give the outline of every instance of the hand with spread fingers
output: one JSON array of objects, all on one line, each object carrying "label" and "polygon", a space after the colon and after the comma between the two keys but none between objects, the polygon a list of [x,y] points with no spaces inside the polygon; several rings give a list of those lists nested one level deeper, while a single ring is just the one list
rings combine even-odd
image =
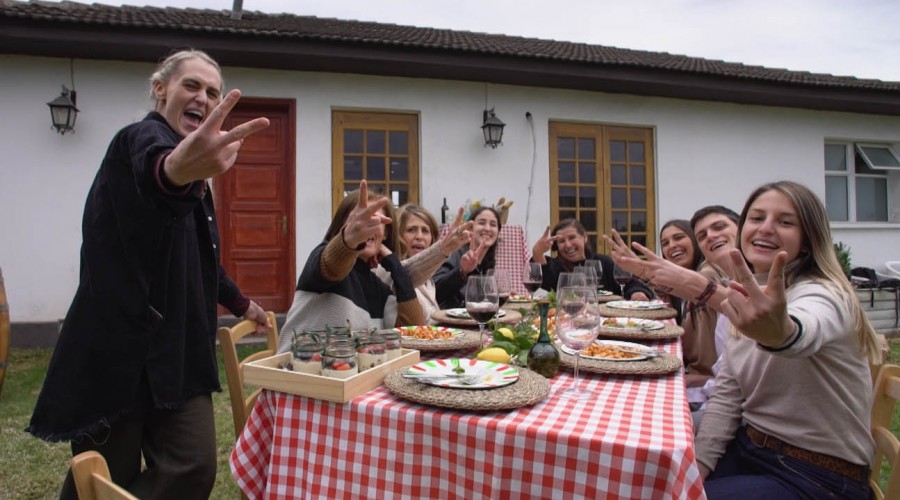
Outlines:
[{"label": "hand with spread fingers", "polygon": [[355,249],[370,240],[376,241],[380,244],[384,234],[384,225],[391,223],[391,219],[381,212],[390,201],[386,198],[380,198],[370,204],[368,197],[367,182],[363,179],[360,183],[358,203],[348,215],[342,231],[342,236],[348,248]]},{"label": "hand with spread fingers", "polygon": [[440,241],[440,248],[443,255],[448,256],[471,241],[471,232],[474,226],[474,221],[463,222],[464,214],[464,209],[460,207],[455,220],[451,226],[448,232]]},{"label": "hand with spread fingers", "polygon": [[269,119],[261,117],[236,126],[227,132],[221,130],[226,117],[238,101],[241,94],[239,90],[235,89],[228,93],[196,130],[187,135],[164,160],[163,168],[168,179],[176,185],[181,186],[191,182],[216,176],[223,173],[232,167],[235,162],[244,138],[269,126]]},{"label": "hand with spread fingers", "polygon": [[620,267],[630,272],[635,276],[651,286],[661,286],[669,288],[677,288],[679,284],[684,282],[687,276],[695,273],[664,259],[637,242],[632,243],[633,247],[643,255],[644,259],[639,258],[637,254],[628,246],[616,231],[612,229],[612,237],[604,235],[604,239],[609,245],[611,249],[610,253],[616,266]]},{"label": "hand with spread fingers", "polygon": [[786,342],[795,331],[796,326],[788,316],[785,289],[784,269],[787,253],[782,251],[775,256],[768,274],[768,280],[766,286],[760,286],[748,266],[740,250],[732,248],[730,255],[734,266],[736,281],[731,284],[726,292],[726,298],[718,304],[719,311],[727,316],[733,325],[742,333],[762,344],[771,347],[776,347]]},{"label": "hand with spread fingers", "polygon": [[547,226],[541,237],[535,242],[532,252],[533,260],[541,264],[545,264],[546,262],[545,254],[549,252],[552,248],[553,244],[558,238],[557,236],[550,236],[550,226]]}]

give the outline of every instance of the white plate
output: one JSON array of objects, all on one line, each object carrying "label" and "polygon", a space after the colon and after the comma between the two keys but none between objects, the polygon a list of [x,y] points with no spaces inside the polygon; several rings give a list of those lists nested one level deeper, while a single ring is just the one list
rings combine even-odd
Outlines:
[{"label": "white plate", "polygon": [[613,292],[606,290],[598,290],[597,293],[598,296],[609,296],[613,295]]},{"label": "white plate", "polygon": [[[628,348],[633,350],[650,351],[647,347],[640,344],[628,342],[609,340],[596,340],[594,344],[614,347],[619,346]],[[627,362],[636,361],[640,361],[648,359],[650,355],[639,355],[629,358],[618,358],[594,356],[590,356],[582,354],[581,359],[589,359],[605,361]],[[561,349],[568,354],[575,355],[576,351],[562,344]]]},{"label": "white plate", "polygon": [[478,384],[467,385],[456,379],[421,380],[418,382],[441,387],[467,389],[483,389],[500,387],[515,383],[520,377],[519,371],[511,365],[481,360],[463,358],[437,359],[421,362],[408,368],[406,375],[430,375],[453,374],[453,370],[458,366],[464,369],[466,374],[485,373],[484,379]]},{"label": "white plate", "polygon": [[[439,341],[444,340],[450,340],[450,338],[455,338],[465,334],[461,329],[438,326],[404,326],[395,328],[395,330],[399,331],[403,339],[420,340],[426,341],[429,340]],[[452,336],[447,339],[423,339],[409,334],[410,332],[420,328],[423,329],[427,329],[433,331],[449,332]]]},{"label": "white plate", "polygon": [[612,301],[605,304],[606,306],[619,309],[632,310],[650,310],[661,309],[667,306],[663,301],[630,301],[624,300],[622,301]]},{"label": "white plate", "polygon": [[530,295],[510,295],[509,299],[508,299],[507,303],[528,303],[532,302]]},{"label": "white plate", "polygon": [[[451,317],[461,319],[472,319],[469,314],[465,308],[453,308],[445,310],[446,315]],[[497,318],[501,318],[507,315],[506,310],[500,309],[499,310],[496,316]]]},{"label": "white plate", "polygon": [[664,328],[665,324],[663,322],[654,320],[637,318],[628,318],[617,317],[613,318],[604,318],[601,324],[601,328],[642,331],[658,330]]}]

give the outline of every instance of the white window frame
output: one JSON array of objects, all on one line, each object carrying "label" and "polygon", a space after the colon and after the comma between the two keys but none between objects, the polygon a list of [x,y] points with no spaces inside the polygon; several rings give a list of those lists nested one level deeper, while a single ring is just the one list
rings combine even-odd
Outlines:
[{"label": "white window frame", "polygon": [[[877,144],[855,143],[855,150],[860,153],[861,156],[870,169],[877,170],[896,170],[900,171],[900,159],[894,150],[889,145]],[[867,151],[867,149],[880,149],[889,154],[894,160],[896,164],[890,165],[880,165],[871,160]]]},{"label": "white window frame", "polygon": [[[889,145],[870,143],[860,143],[845,141],[830,141],[825,141],[825,145],[841,146],[845,147],[845,167],[844,171],[830,170],[824,170],[826,177],[842,177],[847,179],[847,220],[837,220],[831,222],[858,224],[875,224],[892,222],[891,181],[890,170],[900,170],[900,168],[874,166],[860,146],[886,148],[897,160],[897,155]],[[886,207],[887,221],[857,221],[857,193],[856,180],[860,178],[871,178],[884,179],[886,191]],[[870,169],[884,171],[879,174],[861,174],[856,172],[856,155],[857,151]]]}]

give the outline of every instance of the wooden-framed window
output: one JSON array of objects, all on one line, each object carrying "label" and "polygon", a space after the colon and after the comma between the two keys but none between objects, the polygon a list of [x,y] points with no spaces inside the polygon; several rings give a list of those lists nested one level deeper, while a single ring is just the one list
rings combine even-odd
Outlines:
[{"label": "wooden-framed window", "polygon": [[382,112],[336,111],[332,113],[332,213],[336,210],[341,201],[348,192],[358,188],[360,180],[366,179],[370,190],[375,190],[388,196],[395,206],[419,202],[419,146],[418,115]]},{"label": "wooden-framed window", "polygon": [[653,129],[645,128],[579,124],[551,121],[549,125],[551,226],[565,218],[576,218],[585,226],[593,250],[606,252],[599,237],[613,227],[630,242],[637,241],[654,250],[656,245]]}]

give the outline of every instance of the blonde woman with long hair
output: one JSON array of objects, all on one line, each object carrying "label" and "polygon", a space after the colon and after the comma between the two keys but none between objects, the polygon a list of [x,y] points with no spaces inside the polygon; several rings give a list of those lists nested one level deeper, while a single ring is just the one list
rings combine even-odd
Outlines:
[{"label": "blonde woman with long hair", "polygon": [[869,426],[872,395],[870,364],[879,362],[876,336],[834,254],[826,212],[819,198],[805,186],[787,180],[759,186],[749,197],[740,217],[739,248],[731,251],[736,280],[727,287],[661,259],[639,244],[632,245],[646,258],[639,260],[615,232],[608,239],[617,263],[658,287],[672,288],[672,293],[695,303],[705,303],[729,318],[735,333],[727,339],[723,362],[696,440],[696,451],[708,498],[820,498],[869,499],[867,479],[874,448]]}]

